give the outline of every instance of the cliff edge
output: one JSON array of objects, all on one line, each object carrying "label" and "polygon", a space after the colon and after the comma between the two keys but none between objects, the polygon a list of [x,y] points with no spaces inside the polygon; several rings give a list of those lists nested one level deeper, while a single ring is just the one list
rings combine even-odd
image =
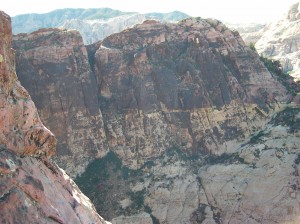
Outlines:
[{"label": "cliff edge", "polygon": [[48,158],[54,155],[56,150],[56,138],[41,122],[36,108],[27,91],[23,88],[18,80],[15,70],[14,57],[14,52],[11,48],[12,37],[11,28],[11,18],[0,10],[0,31],[1,35],[0,42],[0,131],[0,209],[1,216],[0,221],[2,223],[106,223],[97,213],[89,199],[83,195],[76,185],[58,166],[51,162]]}]

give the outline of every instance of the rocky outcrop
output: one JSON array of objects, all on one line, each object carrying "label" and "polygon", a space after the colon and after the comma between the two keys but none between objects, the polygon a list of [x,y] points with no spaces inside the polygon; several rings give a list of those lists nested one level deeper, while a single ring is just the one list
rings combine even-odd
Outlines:
[{"label": "rocky outcrop", "polygon": [[[229,150],[235,150],[233,146],[258,129],[268,120],[267,115],[273,113],[281,102],[286,102],[288,97],[284,88],[276,82],[259,60],[258,55],[247,47],[237,33],[231,31],[216,20],[187,19],[178,24],[163,24],[153,21],[148,21],[118,34],[113,35],[96,44],[88,46],[88,57],[78,32],[53,29],[41,30],[28,35],[21,34],[14,37],[14,46],[17,51],[17,72],[23,84],[30,92],[36,102],[43,121],[53,130],[59,141],[58,147],[59,163],[71,176],[81,173],[88,162],[95,157],[101,157],[109,150],[116,152],[123,162],[132,168],[139,168],[147,159],[160,156],[166,149],[176,145],[191,153],[213,153],[220,154]],[[92,70],[88,65],[89,60]]]},{"label": "rocky outcrop", "polygon": [[167,13],[151,13],[143,14],[131,12],[122,12],[118,10],[114,10],[109,8],[101,8],[97,9],[62,9],[42,14],[29,14],[19,15],[12,18],[13,28],[13,34],[24,33],[29,33],[42,28],[59,28],[74,29],[80,32],[81,35],[85,44],[91,44],[100,40],[114,33],[120,32],[127,28],[140,23],[150,18],[165,22],[176,22],[185,18],[190,17],[186,14],[178,11]]},{"label": "rocky outcrop", "polygon": [[1,216],[0,223],[106,223],[97,213],[90,201],[87,197],[83,195],[74,182],[57,166],[47,159],[55,154],[56,144],[56,140],[54,136],[41,122],[34,104],[26,90],[21,85],[17,78],[14,65],[14,52],[11,48],[12,37],[11,30],[11,21],[9,16],[0,10],[0,31],[1,35],[0,44],[0,102],[1,106],[0,113],[0,209]]},{"label": "rocky outcrop", "polygon": [[54,133],[58,140],[57,154],[56,161],[70,174],[74,176],[83,171],[88,162],[96,157],[104,154],[107,149],[105,142],[106,138],[101,111],[99,110],[96,81],[93,76],[88,60],[87,51],[83,44],[80,34],[76,31],[70,31],[55,29],[43,29],[29,35],[23,34],[14,37],[14,47],[17,51],[16,58],[18,76],[24,86],[31,94],[39,110],[40,117]]},{"label": "rocky outcrop", "polygon": [[136,168],[143,164],[143,161],[161,155],[166,149],[176,145],[180,147],[185,151],[196,154],[201,153],[210,153],[219,154],[233,150],[234,146],[264,125],[269,115],[273,113],[281,102],[285,103],[288,97],[285,90],[271,75],[261,63],[257,54],[247,47],[237,32],[232,32],[221,23],[215,20],[187,19],[177,24],[163,24],[153,21],[148,21],[120,33],[112,35],[103,40],[102,44],[95,54],[94,60],[95,72],[100,96],[100,106],[106,127],[106,134],[108,143],[111,150],[116,152],[124,162],[132,168]]},{"label": "rocky outcrop", "polygon": [[[113,192],[115,196],[111,201],[113,206],[106,204],[103,210],[107,217],[113,216],[112,223],[137,223],[142,220],[146,223],[151,223],[149,215],[154,223],[298,223],[300,211],[299,202],[299,148],[300,140],[299,136],[300,112],[298,103],[297,108],[287,108],[275,116],[261,131],[254,134],[249,139],[245,139],[245,143],[232,154],[197,156],[184,153],[178,148],[169,149],[160,157],[147,162],[142,168],[133,172],[119,166],[119,161],[111,155],[107,156],[92,163],[81,177],[76,180],[82,187],[84,191],[92,197],[95,202],[108,198],[108,194]],[[85,185],[88,179],[94,180],[93,184]],[[96,202],[96,206],[102,205]]]},{"label": "rocky outcrop", "polygon": [[[72,173],[83,173],[75,180],[95,204],[97,210],[114,223],[137,223],[141,221],[147,223],[232,223],[247,222],[251,223],[297,221],[298,207],[290,208],[296,205],[298,190],[297,173],[293,173],[298,165],[297,156],[299,113],[298,108],[285,111],[274,118],[275,113],[285,108],[292,99],[286,90],[264,66],[256,52],[247,47],[237,32],[232,31],[218,21],[190,18],[175,24],[164,24],[150,20],[119,33],[114,34],[95,44],[84,47],[77,32],[52,29],[41,30],[34,33],[14,36],[14,46],[17,50],[17,68],[21,80],[36,100],[42,118],[47,123],[52,112],[47,105],[49,97],[55,104],[61,97],[65,103],[73,102],[62,107],[73,109],[54,110],[57,117],[64,117],[72,125],[72,113],[86,110],[80,105],[93,105],[98,108],[100,126],[93,128],[90,121],[79,126],[73,125],[72,130],[58,140],[58,144],[68,144],[73,141],[66,141],[72,133],[78,133],[81,142],[99,129],[102,134],[92,140],[100,141],[98,150],[94,152],[80,144],[61,163]],[[98,157],[87,166],[77,167],[71,158],[78,158],[79,163]],[[66,91],[59,84],[68,82],[73,83],[72,96]],[[84,95],[84,89],[76,84],[83,81],[92,95]],[[93,119],[87,111],[81,118]],[[293,106],[299,106],[294,97]],[[76,44],[69,46],[74,37]],[[59,132],[58,126],[51,129]],[[30,69],[31,73],[23,72]]]},{"label": "rocky outcrop", "polygon": [[88,198],[82,194],[75,183],[66,175],[64,171],[59,168],[54,164],[45,158],[29,156],[24,157],[17,155],[9,149],[2,147],[0,151],[0,175],[1,173],[0,181],[1,187],[0,196],[0,209],[1,215],[0,222],[3,223],[89,223],[107,223],[97,213],[94,207]]},{"label": "rocky outcrop", "polygon": [[299,45],[298,41],[300,36],[299,29],[299,3],[295,3],[289,10],[287,14],[276,22],[270,24],[265,28],[262,36],[256,44],[256,48],[259,53],[267,57],[276,59],[280,61],[283,67],[284,72],[288,72],[292,76],[294,77],[296,81],[300,80],[300,76]]},{"label": "rocky outcrop", "polygon": [[146,20],[146,16],[142,14],[134,13],[135,14],[124,15],[116,17],[106,20],[86,20],[74,19],[65,21],[62,27],[66,29],[74,29],[80,32],[81,35],[85,44],[91,44],[98,41],[103,39],[108,36],[114,33],[117,33],[123,30],[136,24],[141,23]]},{"label": "rocky outcrop", "polygon": [[14,52],[11,48],[11,44],[12,40],[10,18],[9,16],[2,12],[1,13],[1,24],[0,29],[2,35],[0,45],[0,60],[1,82],[0,86],[1,90],[0,106],[1,104],[0,117],[0,124],[1,128],[0,135],[0,141],[3,146],[8,148],[19,155],[33,155],[37,154],[50,156],[55,154],[56,144],[56,140],[54,136],[41,122],[35,106],[28,93],[21,85],[17,78],[15,71],[14,56]]}]

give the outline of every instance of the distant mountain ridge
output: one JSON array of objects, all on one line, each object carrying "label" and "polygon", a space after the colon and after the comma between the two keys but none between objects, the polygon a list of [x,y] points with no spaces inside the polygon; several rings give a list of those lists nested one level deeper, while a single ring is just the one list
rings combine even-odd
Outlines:
[{"label": "distant mountain ridge", "polygon": [[157,13],[157,12],[142,14],[135,12],[124,12],[108,8],[74,9],[67,8],[65,9],[60,9],[42,14],[25,14],[12,17],[13,34],[24,33],[30,33],[41,28],[56,28],[77,29],[81,34],[86,45],[103,39],[111,34],[119,32],[125,29],[148,19],[155,19],[164,22],[176,22],[191,16],[181,12],[177,11],[166,13]]},{"label": "distant mountain ridge", "polygon": [[67,8],[65,9],[60,9],[52,11],[48,13],[38,14],[37,13],[18,15],[12,18],[12,25],[14,34],[23,33],[29,33],[36,30],[40,28],[44,28],[59,27],[63,25],[67,20],[77,19],[82,20],[90,20],[101,19],[106,20],[115,17],[124,15],[135,14],[132,12],[122,12],[118,10],[114,10],[109,8],[89,9],[73,9]]}]

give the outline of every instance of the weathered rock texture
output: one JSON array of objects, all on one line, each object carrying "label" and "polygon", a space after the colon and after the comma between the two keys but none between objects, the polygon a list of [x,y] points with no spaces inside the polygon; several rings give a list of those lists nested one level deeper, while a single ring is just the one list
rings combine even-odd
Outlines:
[{"label": "weathered rock texture", "polygon": [[[268,120],[267,116],[275,111],[281,103],[287,101],[286,91],[270,74],[259,60],[258,55],[246,46],[236,31],[232,32],[216,20],[187,19],[177,24],[163,24],[153,21],[148,21],[135,27],[113,35],[94,45],[89,46],[89,62],[95,74],[90,70],[87,54],[78,33],[74,31],[41,30],[28,35],[21,34],[14,37],[14,46],[17,51],[17,71],[20,79],[36,101],[43,121],[53,130],[59,141],[58,152],[60,164],[72,175],[82,172],[82,169],[91,158],[104,155],[108,149],[117,153],[126,165],[135,168],[142,166],[145,160],[161,155],[166,149],[176,145],[191,153],[221,153],[234,150],[234,146],[262,126]],[[97,84],[98,91],[96,92],[93,84]]]},{"label": "weathered rock texture", "polygon": [[64,168],[68,173],[73,174],[73,171],[82,172],[89,161],[96,157],[98,153],[103,153],[107,147],[103,144],[106,137],[103,125],[102,115],[98,105],[96,80],[94,78],[88,62],[87,51],[83,44],[80,34],[76,31],[70,31],[55,29],[43,29],[29,35],[21,34],[14,38],[14,47],[17,51],[16,59],[17,63],[17,73],[22,83],[30,92],[37,106],[41,118],[54,133],[57,138],[59,143],[57,149],[57,160]]},{"label": "weathered rock texture", "polygon": [[14,52],[11,48],[12,37],[11,30],[11,21],[9,16],[0,10],[0,31],[1,35],[0,44],[0,116],[0,203],[0,223],[105,223],[105,221],[99,216],[88,198],[83,195],[73,181],[60,169],[46,158],[55,154],[56,140],[54,136],[41,122],[34,104],[26,90],[20,84],[17,78],[14,66]]},{"label": "weathered rock texture", "polygon": [[145,159],[159,156],[165,149],[176,145],[191,153],[207,152],[218,154],[232,150],[234,145],[264,125],[268,114],[272,114],[281,102],[286,102],[287,97],[285,89],[277,82],[260,62],[257,53],[247,48],[237,32],[232,32],[221,23],[215,20],[187,19],[177,24],[163,24],[153,21],[147,21],[132,28],[105,38],[94,56],[95,71],[100,97],[100,105],[106,129],[107,139],[110,149],[116,152],[126,164],[133,168],[139,167]]},{"label": "weathered rock texture", "polygon": [[106,223],[97,213],[94,207],[88,198],[82,194],[75,183],[66,175],[64,171],[45,158],[32,157],[32,156],[21,157],[17,155],[9,149],[1,148],[0,167],[0,181],[1,187],[0,196],[0,211],[1,215],[0,222],[3,223]]},{"label": "weathered rock texture", "polygon": [[10,19],[11,18],[1,11],[1,23],[0,30],[2,35],[1,38],[0,49],[1,95],[0,103],[1,107],[0,112],[0,124],[1,128],[0,135],[0,143],[9,148],[19,155],[28,155],[39,154],[52,156],[55,152],[56,140],[54,136],[41,122],[34,104],[27,91],[23,88],[18,80],[15,72],[14,57],[14,52],[11,48],[11,44],[12,40]]},{"label": "weathered rock texture", "polygon": [[290,73],[296,80],[300,81],[300,55],[299,51],[300,47],[299,43],[300,31],[300,27],[299,23],[300,19],[299,14],[299,3],[295,3],[289,10],[287,14],[276,22],[270,24],[264,29],[262,37],[257,41],[256,46],[258,52],[263,54],[264,56],[273,58],[279,60],[283,66],[283,70]]},{"label": "weathered rock texture", "polygon": [[[92,119],[87,104],[98,108],[99,126],[95,127],[89,122],[76,126],[77,122],[72,126],[72,131],[60,136],[58,144],[67,144],[72,152],[61,161],[72,175],[82,173],[84,165],[78,168],[70,158],[77,158],[80,163],[98,156],[105,156],[92,162],[76,181],[90,197],[98,210],[114,223],[230,223],[252,223],[297,222],[299,213],[298,198],[298,170],[299,120],[299,109],[290,109],[274,118],[274,114],[282,109],[292,100],[285,89],[268,71],[261,62],[257,53],[246,46],[238,33],[230,30],[220,22],[212,19],[207,20],[191,18],[176,24],[164,24],[154,21],[148,21],[120,33],[114,34],[95,44],[84,47],[77,32],[52,29],[42,30],[29,34],[14,36],[14,46],[17,50],[17,65],[20,78],[36,100],[43,120],[51,126],[50,114],[63,118],[71,124],[72,114],[80,112],[82,119]],[[102,133],[92,139],[99,142],[98,150],[93,151],[84,145],[77,144],[74,151],[67,140],[73,132],[84,142],[97,132]],[[54,104],[62,99],[67,106],[49,111],[49,97]],[[68,82],[73,83],[72,97],[61,85]],[[83,81],[91,92],[86,96],[83,88],[77,85]],[[59,132],[62,126],[55,126],[52,130]],[[299,106],[295,98],[292,105]],[[74,37],[77,44],[71,45]],[[30,69],[31,73],[23,72]]]},{"label": "weathered rock texture", "polygon": [[[293,110],[287,110],[279,116],[261,132],[250,140],[250,142],[240,149],[237,154],[226,157],[210,160],[208,164],[203,166],[198,171],[197,182],[194,175],[191,181],[182,183],[181,186],[186,185],[188,190],[181,193],[181,187],[177,187],[177,193],[174,192],[174,187],[169,187],[175,196],[184,194],[189,196],[191,200],[185,199],[183,206],[191,209],[186,202],[197,204],[198,208],[192,215],[185,218],[193,223],[298,223],[300,211],[299,203],[299,177],[298,173],[299,165],[299,128],[295,128],[299,122],[299,109]],[[188,211],[180,208],[182,208],[182,200],[180,196],[176,207],[171,202],[173,197],[167,197],[167,190],[166,193],[167,201],[171,210],[165,209],[166,213],[160,212],[163,210],[156,209],[156,215],[161,220],[180,219],[179,211]],[[153,199],[159,195],[151,193],[150,200],[146,200],[151,203]],[[166,190],[162,184],[155,192]],[[178,184],[178,180],[173,182]]]},{"label": "weathered rock texture", "polygon": [[[101,206],[101,200],[109,198],[109,194],[113,193],[110,203],[103,206],[104,216],[112,218],[112,223],[139,223],[137,219],[149,224],[149,214],[153,223],[295,223],[299,223],[300,212],[299,199],[299,175],[300,153],[299,149],[300,139],[300,111],[298,103],[297,108],[287,108],[278,114],[260,131],[245,141],[244,145],[231,154],[199,156],[192,156],[184,153],[178,148],[169,149],[161,157],[151,160],[139,170],[130,172],[117,164],[121,163],[111,155],[105,157],[92,163],[81,177],[76,180],[95,202],[97,207]],[[86,184],[90,178],[94,182]]]}]

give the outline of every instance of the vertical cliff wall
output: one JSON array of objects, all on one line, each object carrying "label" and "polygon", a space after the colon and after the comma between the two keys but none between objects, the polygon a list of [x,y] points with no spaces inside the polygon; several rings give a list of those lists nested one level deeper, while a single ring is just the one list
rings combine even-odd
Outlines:
[{"label": "vertical cliff wall", "polygon": [[97,213],[88,198],[84,196],[72,180],[56,165],[47,159],[55,154],[56,146],[56,140],[54,136],[41,122],[36,108],[28,93],[21,85],[16,76],[14,60],[14,52],[11,48],[12,37],[11,28],[11,21],[9,16],[0,11],[0,120],[0,220],[1,223],[106,223]]},{"label": "vertical cliff wall", "polygon": [[40,30],[31,34],[21,34],[14,37],[14,47],[17,51],[17,71],[21,81],[30,92],[37,104],[42,119],[54,132],[58,139],[58,161],[72,175],[81,173],[89,160],[97,156],[101,157],[109,150],[116,152],[125,164],[135,169],[141,166],[149,159],[162,155],[168,147],[178,146],[184,151],[192,154],[207,153],[219,154],[234,151],[238,144],[265,124],[272,114],[289,99],[284,87],[274,79],[260,61],[258,55],[246,46],[237,32],[231,31],[217,20],[187,19],[177,24],[163,24],[153,21],[149,21],[106,38],[101,42],[88,46],[88,55],[78,32],[53,29]]},{"label": "vertical cliff wall", "polygon": [[[52,129],[58,134],[58,153],[65,154],[64,160],[58,160],[73,174],[83,174],[75,180],[91,198],[99,211],[114,223],[257,223],[299,222],[299,116],[297,101],[292,105],[297,108],[288,108],[274,117],[277,112],[284,109],[291,97],[286,90],[262,64],[257,53],[246,46],[238,33],[230,30],[217,20],[192,18],[176,24],[162,24],[155,21],[149,21],[108,37],[102,41],[85,48],[77,32],[53,29],[41,30],[28,35],[22,34],[14,37],[14,46],[17,51],[17,67],[20,78],[33,96],[44,120],[53,125],[52,114],[59,121],[67,121],[65,127],[72,127],[65,131],[63,124],[55,124]],[[81,123],[72,116],[79,113],[89,121],[99,121],[100,126],[94,126],[93,122]],[[92,161],[83,172],[84,165],[77,167],[76,162],[88,161],[97,156],[101,157],[109,150],[105,157]],[[98,151],[79,142],[87,142],[92,134],[94,143],[99,141]],[[100,110],[97,120],[91,115],[89,104]],[[88,96],[80,84],[84,79],[90,91]],[[69,151],[65,152],[63,145],[68,145]],[[78,144],[71,143],[78,138]]]},{"label": "vertical cliff wall", "polygon": [[41,118],[54,133],[58,140],[57,156],[56,161],[61,165],[71,174],[83,171],[88,162],[96,157],[104,154],[107,149],[105,142],[106,137],[105,134],[102,115],[98,105],[98,97],[96,81],[92,73],[88,60],[86,48],[84,46],[81,37],[77,31],[71,31],[55,29],[44,29],[35,32],[29,35],[19,35],[14,38],[14,47],[17,52],[17,73],[23,85],[30,91],[39,111]]},{"label": "vertical cliff wall", "polygon": [[232,151],[238,144],[265,124],[269,116],[277,110],[281,103],[286,103],[289,97],[284,87],[276,81],[260,61],[258,55],[246,46],[238,33],[230,30],[217,20],[205,20],[192,18],[181,21],[177,24],[164,24],[154,21],[149,21],[117,34],[112,35],[103,40],[102,44],[95,54],[95,72],[99,89],[100,105],[107,132],[106,136],[110,148],[132,167],[139,167],[143,160],[161,155],[166,149],[176,146],[187,152],[196,154],[203,153],[219,154]]}]

